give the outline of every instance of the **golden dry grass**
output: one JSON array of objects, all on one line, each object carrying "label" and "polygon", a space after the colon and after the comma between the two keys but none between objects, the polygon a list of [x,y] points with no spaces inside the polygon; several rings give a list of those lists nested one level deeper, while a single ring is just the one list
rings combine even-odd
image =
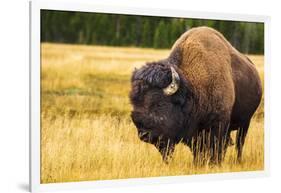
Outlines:
[{"label": "golden dry grass", "polygon": [[[246,141],[242,164],[237,164],[234,146],[229,148],[224,162],[221,167],[195,167],[192,163],[192,155],[188,147],[180,144],[176,148],[174,157],[168,165],[164,164],[157,150],[151,145],[142,142],[138,139],[136,130],[129,117],[131,109],[128,97],[130,86],[130,75],[134,67],[139,67],[147,61],[162,59],[168,55],[169,50],[162,50],[131,48],[117,48],[97,46],[81,46],[43,43],[42,48],[42,55],[41,92],[42,96],[41,113],[41,183],[67,182],[74,181],[97,180],[129,178],[159,176],[183,175],[209,173],[257,170],[263,170],[264,164],[264,146],[263,101],[252,121]],[[263,56],[250,56],[256,65],[263,80]]]}]

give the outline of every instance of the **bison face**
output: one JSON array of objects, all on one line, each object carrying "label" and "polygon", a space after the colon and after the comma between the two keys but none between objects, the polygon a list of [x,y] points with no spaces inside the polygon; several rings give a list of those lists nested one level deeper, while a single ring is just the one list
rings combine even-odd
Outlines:
[{"label": "bison face", "polygon": [[172,102],[170,97],[164,96],[160,89],[153,89],[144,94],[142,103],[133,105],[134,109],[131,115],[132,119],[138,130],[138,133],[141,140],[155,144],[160,141],[157,140],[174,140],[182,127],[184,122],[184,117],[180,105]]},{"label": "bison face", "polygon": [[133,110],[131,114],[132,119],[138,131],[139,138],[143,141],[153,144],[161,148],[161,146],[166,146],[168,142],[176,142],[179,138],[179,132],[183,129],[186,117],[185,108],[187,91],[184,87],[180,74],[176,72],[175,67],[173,67],[159,63],[150,63],[137,70],[134,71],[132,78],[132,89],[130,95],[131,102],[133,106]]}]

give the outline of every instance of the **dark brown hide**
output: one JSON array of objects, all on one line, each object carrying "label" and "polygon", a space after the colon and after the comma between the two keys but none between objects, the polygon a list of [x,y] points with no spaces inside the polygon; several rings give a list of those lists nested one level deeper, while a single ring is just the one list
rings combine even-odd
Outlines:
[{"label": "dark brown hide", "polygon": [[[176,144],[182,142],[190,146],[193,152],[195,161],[209,160],[201,155],[208,155],[212,163],[220,163],[229,143],[230,135],[231,130],[238,130],[236,143],[238,152],[238,159],[241,160],[243,146],[251,118],[256,110],[260,102],[262,93],[260,78],[255,67],[250,60],[240,53],[218,32],[213,29],[206,27],[198,27],[190,30],[183,34],[175,43],[172,48],[170,56],[163,60],[146,64],[141,68],[135,71],[132,76],[132,89],[130,95],[131,102],[133,106],[132,119],[137,128],[140,139],[144,141],[155,145],[166,162],[171,155]],[[180,78],[179,87],[177,91],[171,95],[167,95],[162,91],[172,82],[171,66],[175,69]]]}]

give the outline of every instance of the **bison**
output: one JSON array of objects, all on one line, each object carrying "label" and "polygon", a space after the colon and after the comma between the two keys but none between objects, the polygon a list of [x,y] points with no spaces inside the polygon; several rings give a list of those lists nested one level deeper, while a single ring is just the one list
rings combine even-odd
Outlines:
[{"label": "bison", "polygon": [[241,162],[243,147],[251,119],[261,100],[262,94],[261,82],[257,71],[253,63],[244,55],[235,49],[224,37],[220,32],[208,27],[197,27],[189,30],[182,35],[174,44],[168,57],[165,59],[155,62],[150,62],[133,72],[131,79],[131,85],[130,100],[133,107],[131,115],[132,120],[136,127],[140,140],[154,145],[160,152],[164,161],[168,162],[174,150],[176,144],[183,143],[190,147],[193,154],[195,163],[207,163],[220,164],[223,160],[227,148],[231,142],[230,131],[237,130],[236,140],[237,158]]}]

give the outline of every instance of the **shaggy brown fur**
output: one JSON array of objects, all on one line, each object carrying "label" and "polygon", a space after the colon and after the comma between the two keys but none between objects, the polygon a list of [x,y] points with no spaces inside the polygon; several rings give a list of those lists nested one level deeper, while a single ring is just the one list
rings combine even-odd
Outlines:
[{"label": "shaggy brown fur", "polygon": [[221,121],[227,123],[230,121],[230,127],[228,133],[232,130],[239,128],[236,141],[238,153],[238,160],[241,160],[242,149],[251,118],[260,102],[262,93],[260,78],[256,69],[252,62],[244,55],[238,51],[225,39],[221,33],[209,27],[197,27],[185,33],[177,40],[173,46],[171,54],[172,59],[175,52],[181,52],[181,58],[178,66],[183,72],[186,78],[193,87],[194,96],[197,98],[197,106],[196,110],[198,115],[202,115],[202,119],[198,122],[204,122],[207,114],[218,115]]},{"label": "shaggy brown fur", "polygon": [[195,28],[182,35],[172,48],[172,53],[175,49],[181,53],[181,62],[177,65],[183,72],[186,78],[193,87],[194,96],[197,98],[196,110],[205,117],[206,114],[210,113],[223,115],[223,118],[229,119],[235,99],[234,83],[232,78],[231,55],[230,51],[233,49],[217,32],[210,28],[204,27]]}]

